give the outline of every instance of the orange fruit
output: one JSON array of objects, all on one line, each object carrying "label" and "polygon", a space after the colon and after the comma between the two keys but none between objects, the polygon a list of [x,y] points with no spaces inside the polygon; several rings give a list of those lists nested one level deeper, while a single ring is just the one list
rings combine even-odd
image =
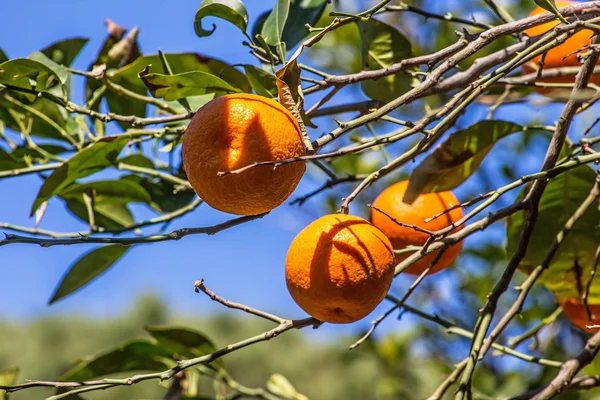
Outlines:
[{"label": "orange fruit", "polygon": [[252,168],[237,174],[218,176],[218,172],[234,170],[261,161],[277,161],[305,155],[305,149],[299,124],[290,112],[276,101],[252,94],[233,94],[214,99],[199,109],[192,119],[185,132],[182,149],[183,164],[189,180],[196,193],[208,204],[215,209],[233,214],[244,215],[256,215],[269,211],[278,206],[288,198],[294,190],[305,172],[305,162],[296,162],[274,168],[268,165]]},{"label": "orange fruit", "polygon": [[589,329],[585,325],[600,325],[600,304],[588,304],[595,319],[595,321],[589,320],[584,304],[578,299],[568,299],[560,302],[560,304],[567,319],[575,326],[587,332],[596,332],[599,328]]},{"label": "orange fruit", "polygon": [[310,224],[295,237],[288,251],[286,261],[286,277],[287,287],[294,301],[307,313],[320,321],[332,323],[350,323],[361,319],[370,314],[384,298],[388,291],[394,275],[394,255],[391,243],[380,230],[362,218],[341,214],[325,215]]},{"label": "orange fruit", "polygon": [[[408,181],[401,181],[387,188],[377,197],[372,206],[385,212],[400,222],[434,232],[445,228],[463,217],[463,213],[460,207],[452,210],[437,218],[426,223],[425,220],[446,210],[452,206],[460,204],[456,198],[450,191],[422,194],[411,204],[404,203],[402,199],[408,186]],[[423,246],[430,236],[429,234],[407,227],[400,226],[378,210],[372,209],[371,214],[371,222],[385,233],[396,250],[401,250],[408,246]],[[446,249],[437,264],[431,269],[430,274],[443,270],[454,262],[462,248],[462,242]],[[415,275],[419,275],[428,268],[438,253],[433,252],[408,267],[404,272]],[[411,252],[396,254],[396,263],[399,263],[411,255]],[[463,229],[460,226],[457,230]]]},{"label": "orange fruit", "polygon": [[[576,51],[591,43],[593,31],[584,29],[577,32],[568,39],[562,44],[553,48],[548,51],[544,60],[543,68],[546,69],[575,66],[580,66],[581,64],[578,60]],[[525,32],[528,36],[533,37],[547,33],[549,31],[559,24],[558,19],[551,22],[527,29]],[[539,82],[554,83],[573,83],[575,80],[575,75],[557,77],[540,79]],[[546,89],[534,88],[538,93],[549,95],[568,95],[571,89]],[[575,1],[556,1],[556,7],[563,7],[579,3]],[[522,66],[524,73],[532,73],[538,70],[529,64],[526,64]],[[534,16],[548,11],[538,6],[529,15]],[[590,83],[600,84],[600,75],[596,74],[590,79]],[[531,60],[534,64],[539,65],[542,56],[540,55]]]}]

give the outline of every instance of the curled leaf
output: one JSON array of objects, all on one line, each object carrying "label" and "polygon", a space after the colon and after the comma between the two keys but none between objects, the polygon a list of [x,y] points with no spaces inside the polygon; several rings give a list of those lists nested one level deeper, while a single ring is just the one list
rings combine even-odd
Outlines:
[{"label": "curled leaf", "polygon": [[211,30],[204,29],[202,25],[202,20],[206,17],[211,16],[226,20],[236,26],[246,35],[246,31],[248,22],[248,15],[244,4],[239,0],[203,0],[195,16],[194,27],[196,35],[200,37],[210,36],[216,30],[216,26],[214,23]]}]

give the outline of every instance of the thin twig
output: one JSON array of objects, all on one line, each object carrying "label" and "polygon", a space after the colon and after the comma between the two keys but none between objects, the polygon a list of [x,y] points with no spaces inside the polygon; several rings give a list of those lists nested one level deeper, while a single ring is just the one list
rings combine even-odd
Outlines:
[{"label": "thin twig", "polygon": [[368,204],[367,206],[378,212],[382,214],[391,220],[396,224],[402,227],[404,227],[412,229],[416,231],[424,233],[428,235],[433,236],[435,235],[435,232],[422,228],[418,227],[417,225],[411,224],[406,224],[398,220],[386,212],[377,207],[373,206],[372,204]]},{"label": "thin twig", "polygon": [[204,285],[204,279],[200,279],[195,282],[194,287],[195,291],[198,292],[202,291],[204,293],[212,300],[217,302],[229,308],[241,310],[245,312],[271,321],[280,324],[284,323],[286,321],[284,319],[279,317],[251,307],[245,305],[240,303],[232,302],[221,297],[217,295],[209,289]]},{"label": "thin twig", "polygon": [[185,206],[171,212],[131,225],[119,228],[109,229],[98,227],[95,231],[75,232],[58,232],[44,229],[23,227],[6,223],[0,223],[0,229],[3,229],[35,235],[40,235],[55,238],[79,238],[83,236],[87,236],[97,234],[120,234],[138,229],[144,227],[172,221],[196,209],[203,202],[200,198],[196,198],[192,202]]},{"label": "thin twig", "polygon": [[49,247],[59,245],[70,245],[87,243],[116,244],[126,245],[150,243],[174,240],[179,240],[187,236],[201,234],[212,235],[222,231],[256,219],[261,218],[269,213],[256,215],[239,217],[213,226],[197,228],[184,228],[176,230],[170,233],[146,236],[122,238],[116,237],[100,237],[84,236],[77,238],[37,238],[22,236],[11,234],[5,234],[6,238],[0,241],[0,246],[8,245],[17,243],[38,245],[42,247]]},{"label": "thin twig", "polygon": [[600,331],[598,331],[588,340],[583,350],[575,357],[563,363],[557,376],[544,388],[530,399],[534,400],[547,400],[553,398],[565,390],[579,371],[592,362],[600,349]]},{"label": "thin twig", "polygon": [[532,337],[536,337],[539,332],[545,327],[551,324],[561,315],[562,311],[562,307],[559,306],[547,317],[542,320],[542,321],[532,328],[518,336],[509,339],[508,342],[510,348],[515,348],[522,343]]}]

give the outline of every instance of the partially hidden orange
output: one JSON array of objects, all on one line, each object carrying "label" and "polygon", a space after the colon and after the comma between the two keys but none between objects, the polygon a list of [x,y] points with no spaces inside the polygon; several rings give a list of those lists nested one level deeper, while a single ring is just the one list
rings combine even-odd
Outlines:
[{"label": "partially hidden orange", "polygon": [[288,198],[294,190],[305,172],[305,162],[301,161],[280,166],[275,169],[270,165],[251,168],[238,174],[218,176],[219,172],[232,171],[260,161],[277,161],[305,155],[305,149],[300,128],[293,115],[284,107],[274,100],[251,94],[233,94],[214,99],[199,109],[192,119],[185,132],[182,149],[183,164],[189,180],[196,193],[211,207],[224,212],[241,215],[256,215],[269,211],[278,206]]},{"label": "partially hidden orange", "polygon": [[384,298],[388,291],[394,275],[394,255],[391,243],[380,230],[364,219],[343,214],[325,215],[310,224],[296,236],[288,250],[285,273],[288,290],[295,302],[307,313],[320,321],[332,323],[350,323],[361,319],[370,314]]},{"label": "partially hidden orange", "polygon": [[[577,58],[577,55],[585,46],[590,44],[593,34],[591,30],[584,29],[575,33],[563,43],[549,50],[546,54],[544,61],[543,68],[548,69],[566,67],[580,66],[581,64]],[[525,32],[528,36],[533,37],[545,34],[559,24],[558,20],[553,21],[527,29]],[[575,80],[575,75],[565,75],[556,77],[539,79],[539,82],[552,83],[573,83]],[[535,90],[541,94],[565,96],[570,93],[570,89],[552,89],[536,88]],[[530,64],[526,64],[522,66],[524,73],[532,73],[537,71],[537,67],[535,67]],[[559,8],[579,3],[575,1],[556,1],[556,6]],[[548,11],[538,6],[530,14],[531,17]],[[590,83],[600,84],[600,74],[593,74]],[[531,60],[533,64],[538,66],[543,55],[540,55]]]},{"label": "partially hidden orange", "polygon": [[[451,210],[428,222],[424,220],[432,217],[460,204],[456,198],[450,191],[422,194],[411,204],[403,203],[403,197],[408,185],[408,181],[403,181],[392,185],[383,191],[372,204],[371,222],[385,233],[390,240],[395,250],[401,250],[409,246],[423,246],[429,238],[430,234],[408,227],[399,225],[390,218],[377,210],[381,210],[401,223],[418,227],[427,231],[434,232],[446,228],[463,217],[463,213],[460,207]],[[434,273],[443,270],[452,264],[460,253],[462,246],[462,241],[446,249],[430,273]],[[430,266],[438,252],[433,252],[408,267],[404,272],[415,275],[419,275]],[[396,254],[396,263],[400,263],[412,254],[412,252]],[[463,228],[459,227],[457,231]]]},{"label": "partially hidden orange", "polygon": [[600,304],[588,304],[595,319],[593,321],[589,319],[587,312],[583,303],[578,299],[568,299],[560,302],[564,313],[568,320],[575,326],[587,332],[594,332],[598,331],[598,328],[587,328],[587,325],[600,325]]}]

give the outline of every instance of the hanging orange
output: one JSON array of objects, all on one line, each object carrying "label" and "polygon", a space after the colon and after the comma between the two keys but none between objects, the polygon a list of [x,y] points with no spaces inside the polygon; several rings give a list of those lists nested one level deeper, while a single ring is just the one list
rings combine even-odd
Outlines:
[{"label": "hanging orange", "polygon": [[394,255],[392,245],[386,236],[380,230],[364,219],[343,214],[334,214],[325,216],[313,222],[300,232],[293,241],[288,251],[285,271],[288,290],[295,301],[304,311],[320,321],[334,323],[350,323],[361,319],[370,314],[384,298],[388,291],[394,275]]},{"label": "hanging orange", "polygon": [[[458,207],[426,223],[425,219],[441,213],[456,205],[460,204],[456,198],[450,191],[422,194],[411,204],[404,203],[402,199],[408,186],[408,181],[402,181],[387,188],[379,195],[373,203],[373,207],[382,210],[398,221],[408,225],[413,225],[429,231],[436,231],[446,228],[463,217],[462,209]],[[412,228],[400,226],[385,215],[372,208],[371,215],[371,222],[385,233],[396,250],[400,250],[410,246],[423,246],[430,236],[426,233],[418,231]],[[433,273],[443,270],[452,264],[460,253],[462,246],[462,241],[455,245],[448,248],[429,273]],[[430,266],[436,256],[437,252],[433,252],[408,267],[404,272],[415,275],[419,275]],[[409,252],[396,255],[396,264],[413,254]],[[460,226],[457,230],[463,229]]]},{"label": "hanging orange", "polygon": [[[546,69],[580,66],[581,64],[577,58],[578,53],[586,46],[590,44],[594,33],[590,30],[584,29],[575,33],[563,43],[547,51],[544,61],[543,68]],[[557,20],[527,29],[525,32],[528,36],[533,37],[544,34],[551,30],[561,22]],[[575,75],[569,75],[550,78],[545,78],[538,80],[539,82],[552,83],[573,83],[575,80]],[[569,96],[571,89],[551,89],[535,88],[534,90],[545,95]],[[579,3],[575,1],[556,1],[556,6],[559,8]],[[538,70],[530,64],[526,64],[522,66],[524,73],[532,73]],[[534,16],[548,11],[538,6],[529,15]],[[600,84],[600,74],[594,74],[590,80],[590,83]],[[539,66],[542,55],[540,55],[531,60],[535,65]]]},{"label": "hanging orange", "polygon": [[249,94],[232,94],[212,100],[197,111],[186,130],[182,148],[183,164],[189,180],[196,193],[208,204],[215,209],[233,214],[244,215],[256,215],[269,211],[278,206],[288,198],[297,186],[305,171],[305,161],[297,162],[280,166],[275,169],[269,165],[252,168],[238,174],[218,176],[218,172],[234,170],[261,161],[277,161],[305,155],[305,149],[299,124],[290,112],[276,101],[260,96]]}]

